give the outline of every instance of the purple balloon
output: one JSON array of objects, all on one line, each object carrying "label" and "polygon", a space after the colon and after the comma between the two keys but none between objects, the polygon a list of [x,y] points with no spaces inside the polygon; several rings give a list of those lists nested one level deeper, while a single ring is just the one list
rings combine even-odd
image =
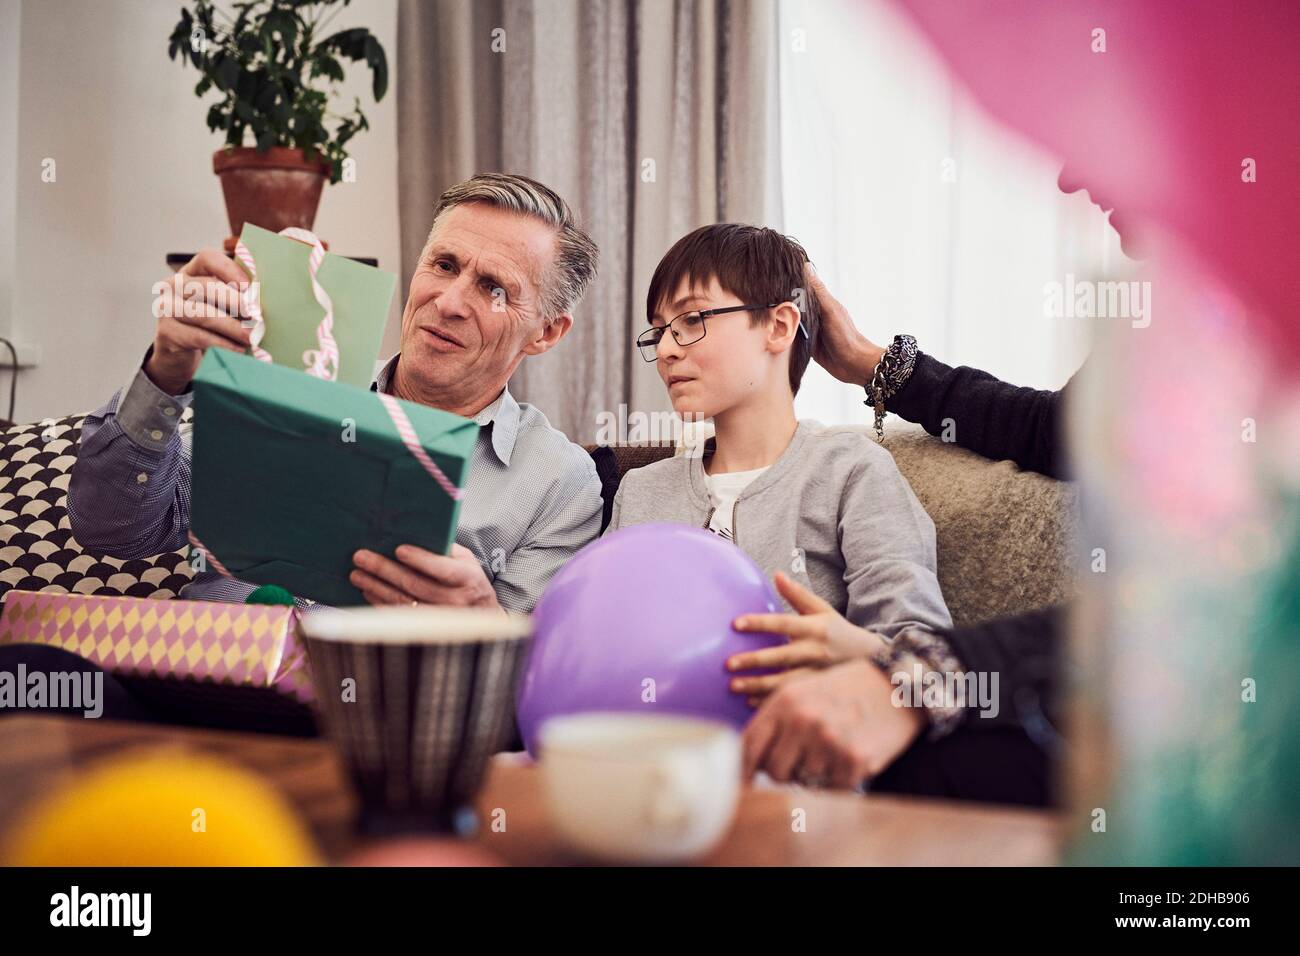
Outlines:
[{"label": "purple balloon", "polygon": [[[730,625],[740,614],[780,612],[782,608],[766,575],[738,547],[701,528],[670,524],[644,524],[621,529],[584,547],[553,577],[534,612],[534,634],[530,657],[518,694],[517,717],[526,747],[536,757],[538,728],[552,716],[589,711],[667,712],[714,718],[740,729],[754,713],[743,696],[730,692],[725,660],[735,653],[785,643],[785,637],[768,633],[738,633]],[[655,702],[643,701],[646,679],[654,680]]]}]

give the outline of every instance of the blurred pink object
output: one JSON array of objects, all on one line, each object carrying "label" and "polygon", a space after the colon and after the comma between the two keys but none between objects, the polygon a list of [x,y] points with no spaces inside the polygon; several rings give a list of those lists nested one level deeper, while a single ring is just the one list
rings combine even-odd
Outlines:
[{"label": "blurred pink object", "polygon": [[[1251,305],[1250,324],[1268,343],[1285,374],[1300,375],[1300,74],[1300,4],[1293,0],[1256,0],[1244,5],[1211,0],[1091,0],[1087,3],[1060,4],[1031,0],[896,0],[940,51],[957,76],[995,117],[1067,159],[1062,189],[1087,188],[1095,202],[1108,209],[1130,255],[1143,257],[1143,224],[1156,224],[1175,231]],[[1252,160],[1255,182],[1244,181]]]}]

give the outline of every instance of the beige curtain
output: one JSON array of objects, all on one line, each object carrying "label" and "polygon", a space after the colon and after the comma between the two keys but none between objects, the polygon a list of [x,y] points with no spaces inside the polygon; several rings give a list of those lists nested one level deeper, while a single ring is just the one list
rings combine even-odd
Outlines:
[{"label": "beige curtain", "polygon": [[548,184],[568,200],[601,249],[600,275],[576,312],[575,328],[552,353],[523,361],[511,384],[519,399],[535,404],[575,441],[593,440],[601,412],[670,408],[654,369],[634,353],[631,340],[644,324],[644,294],[654,267],[673,241],[699,225],[725,219],[779,225],[775,0],[434,0],[402,0],[399,9],[397,80],[399,131],[399,193],[405,282],[425,241],[435,198],[446,187],[481,171],[521,172]]}]

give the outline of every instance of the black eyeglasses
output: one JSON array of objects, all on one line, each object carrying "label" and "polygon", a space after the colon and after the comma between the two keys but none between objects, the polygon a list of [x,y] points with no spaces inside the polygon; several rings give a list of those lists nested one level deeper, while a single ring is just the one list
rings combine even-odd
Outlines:
[{"label": "black eyeglasses", "polygon": [[[684,313],[675,317],[672,321],[662,326],[652,326],[637,337],[636,344],[646,362],[657,362],[657,348],[665,332],[670,331],[679,346],[685,347],[700,341],[706,334],[707,329],[705,319],[725,314],[774,308],[782,303],[770,303],[765,305],[755,304],[724,307]],[[799,325],[800,331],[806,338],[808,334],[801,317]]]}]

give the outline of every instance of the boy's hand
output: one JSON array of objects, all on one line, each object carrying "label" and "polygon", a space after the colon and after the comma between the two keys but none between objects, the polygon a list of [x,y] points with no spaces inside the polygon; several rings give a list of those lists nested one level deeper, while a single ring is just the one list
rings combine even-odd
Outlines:
[{"label": "boy's hand", "polygon": [[783,634],[790,638],[788,644],[733,655],[727,661],[727,669],[735,671],[781,668],[780,673],[732,678],[730,685],[731,692],[749,695],[751,705],[757,706],[758,701],[792,676],[857,658],[865,658],[888,644],[884,638],[849,622],[825,601],[781,572],[777,572],[774,581],[779,592],[798,613],[794,614],[753,614],[740,616],[732,623],[735,630],[745,632],[759,631]]},{"label": "boy's hand", "polygon": [[885,770],[922,733],[927,719],[922,708],[894,706],[891,680],[885,673],[868,661],[852,661],[799,680],[791,680],[768,699],[747,726],[743,736],[745,776],[762,769],[777,781],[797,781],[809,786],[851,788]]},{"label": "boy's hand", "polygon": [[814,359],[834,377],[844,383],[866,387],[884,351],[859,332],[847,310],[828,290],[817,274],[811,263],[805,263],[805,279],[819,306],[819,329],[814,345]]}]

